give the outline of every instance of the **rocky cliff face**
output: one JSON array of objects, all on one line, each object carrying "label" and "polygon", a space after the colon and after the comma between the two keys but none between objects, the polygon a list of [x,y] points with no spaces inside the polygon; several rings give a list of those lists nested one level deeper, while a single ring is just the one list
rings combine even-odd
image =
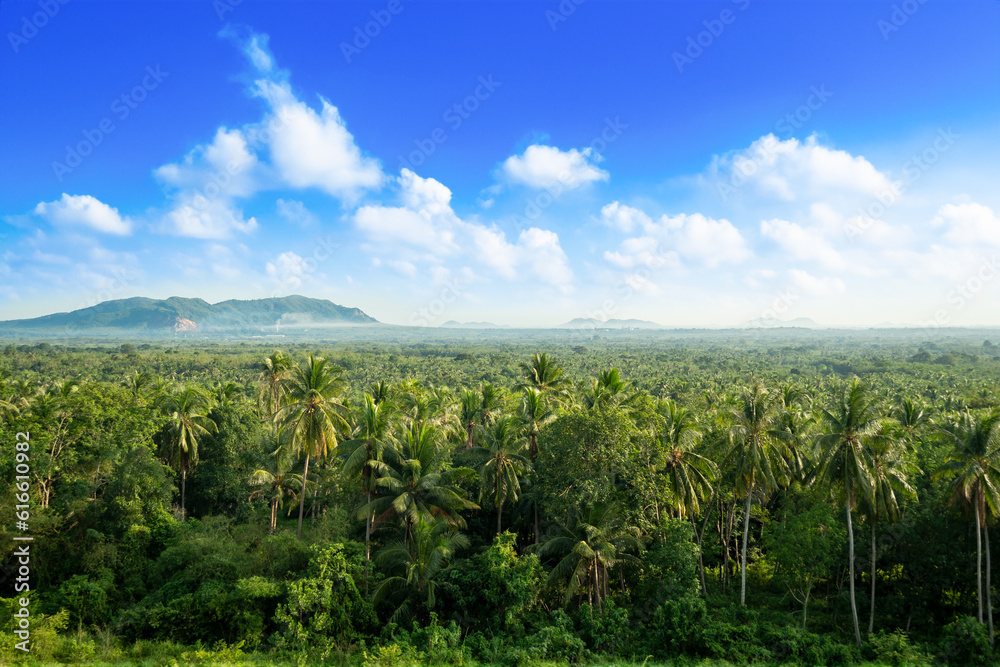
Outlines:
[{"label": "rocky cliff face", "polygon": [[198,326],[194,321],[179,317],[175,319],[174,327],[174,331],[178,333],[183,332],[193,332],[198,330]]}]

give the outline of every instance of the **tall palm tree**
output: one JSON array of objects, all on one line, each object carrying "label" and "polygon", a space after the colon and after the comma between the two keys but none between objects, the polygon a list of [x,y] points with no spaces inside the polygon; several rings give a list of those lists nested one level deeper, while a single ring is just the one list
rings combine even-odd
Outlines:
[{"label": "tall palm tree", "polygon": [[876,567],[876,534],[878,522],[897,522],[900,515],[900,500],[902,496],[916,497],[915,488],[908,482],[908,476],[916,472],[915,466],[908,460],[906,444],[897,438],[888,437],[874,440],[870,447],[872,474],[872,496],[869,503],[867,498],[862,510],[869,520],[871,535],[871,592],[868,634],[872,634],[874,626]]},{"label": "tall palm tree", "polygon": [[167,395],[160,403],[160,409],[168,417],[166,438],[163,444],[163,454],[181,474],[181,512],[184,517],[186,513],[186,479],[187,471],[198,459],[199,440],[210,433],[218,433],[217,424],[208,416],[211,408],[211,400],[200,388],[189,386],[177,392]]},{"label": "tall palm tree", "polygon": [[[942,426],[940,432],[953,448],[950,459],[939,472],[952,472],[956,475],[952,484],[952,501],[972,509],[976,528],[978,621],[983,623],[982,534],[986,529],[987,513],[999,514],[1000,506],[1000,449],[1000,410],[978,418],[967,411],[953,423]],[[989,615],[992,620],[992,606],[990,602]],[[989,561],[986,569],[989,573]],[[991,641],[993,633],[990,627]]]},{"label": "tall palm tree", "polygon": [[571,384],[568,378],[563,377],[564,373],[563,369],[555,363],[554,359],[550,358],[546,353],[534,353],[531,358],[530,362],[524,362],[519,365],[522,371],[522,380],[515,386],[518,390],[530,388],[549,394],[557,401],[565,401],[568,397]]},{"label": "tall palm tree", "polygon": [[301,538],[303,517],[310,458],[324,459],[338,446],[337,430],[349,428],[346,418],[347,410],[338,398],[344,390],[345,385],[340,368],[328,365],[325,359],[310,353],[305,362],[292,367],[287,377],[282,380],[279,394],[284,393],[285,403],[275,414],[275,419],[288,434],[288,447],[297,455],[305,454],[305,461],[303,470],[297,536]]},{"label": "tall palm tree", "polygon": [[736,493],[745,496],[744,525],[742,540],[741,591],[741,606],[745,606],[747,551],[750,512],[753,494],[756,488],[768,492],[778,487],[788,476],[786,435],[779,425],[780,412],[778,403],[762,384],[758,383],[742,391],[739,408],[730,412],[732,424],[729,430],[729,451],[724,462],[734,471]]},{"label": "tall palm tree", "polygon": [[281,351],[276,350],[271,356],[265,358],[260,375],[258,393],[258,404],[269,417],[273,417],[280,408],[282,396],[286,386],[284,381],[292,366],[291,360]]},{"label": "tall palm tree", "polygon": [[[392,446],[392,432],[395,426],[392,406],[384,401],[380,403],[371,394],[364,394],[364,402],[355,420],[355,425],[352,431],[352,439],[344,443],[346,454],[344,470],[348,475],[362,474],[362,486],[366,494],[366,505],[372,502],[372,495],[375,489],[373,463],[381,462],[386,448]],[[365,517],[366,524],[365,541],[366,558],[370,560],[370,540],[373,518],[369,512]]]},{"label": "tall palm tree", "polygon": [[709,459],[694,452],[694,448],[701,434],[697,429],[693,414],[683,408],[679,408],[670,400],[669,415],[666,428],[659,434],[658,440],[667,460],[661,472],[666,478],[667,487],[670,491],[670,504],[679,517],[693,516],[701,512],[701,503],[707,500],[712,492],[719,468]]},{"label": "tall palm tree", "polygon": [[486,383],[480,387],[479,391],[480,395],[480,402],[479,413],[480,425],[484,427],[490,426],[498,417],[501,413],[504,399],[504,394],[503,389],[496,386],[491,383]]},{"label": "tall palm tree", "polygon": [[277,511],[287,497],[297,498],[298,492],[302,487],[302,476],[291,472],[291,461],[286,448],[282,447],[283,438],[281,432],[265,435],[264,446],[269,450],[273,449],[270,461],[273,465],[268,469],[264,468],[254,471],[249,480],[251,485],[262,487],[255,490],[249,496],[250,500],[259,495],[267,495],[270,506],[270,520],[269,527],[271,535],[276,531]]},{"label": "tall palm tree", "polygon": [[825,424],[825,433],[817,439],[822,451],[816,468],[816,477],[823,480],[833,488],[842,490],[844,494],[848,533],[849,559],[849,585],[856,644],[861,647],[861,637],[855,597],[855,558],[853,524],[851,512],[859,500],[874,503],[874,482],[872,448],[883,435],[884,422],[879,410],[878,402],[859,380],[854,380],[844,391],[833,409],[823,409],[820,414]]},{"label": "tall palm tree", "polygon": [[[545,392],[534,387],[525,387],[522,392],[522,399],[518,413],[518,417],[523,433],[527,436],[529,461],[533,467],[539,453],[538,444],[538,437],[544,427],[556,419],[556,413],[548,407]],[[533,526],[535,545],[540,542],[540,520],[537,502],[531,502],[533,518]]]},{"label": "tall palm tree", "polygon": [[152,378],[147,372],[141,372],[137,370],[131,375],[127,376],[124,383],[126,387],[132,395],[133,401],[138,401],[143,395],[147,387],[151,386]]},{"label": "tall palm tree", "polygon": [[376,554],[375,563],[391,574],[382,581],[373,593],[373,601],[377,604],[385,600],[399,602],[389,621],[399,623],[413,615],[415,604],[423,604],[429,613],[435,607],[439,580],[457,551],[469,546],[469,540],[446,521],[419,516],[412,528],[412,540],[401,540],[388,544]]},{"label": "tall palm tree", "polygon": [[525,455],[526,443],[520,436],[514,418],[504,417],[483,429],[483,445],[472,450],[482,461],[479,468],[480,488],[480,500],[488,496],[497,510],[497,536],[501,533],[503,507],[507,502],[516,503],[519,499],[521,491],[521,479],[531,467]]},{"label": "tall palm tree", "polygon": [[471,448],[474,444],[475,428],[480,416],[481,404],[479,395],[475,392],[466,388],[462,394],[459,407],[460,411],[459,418],[465,431],[465,448]]},{"label": "tall palm tree", "polygon": [[466,524],[458,512],[465,509],[478,509],[478,505],[467,500],[457,483],[460,479],[473,477],[475,472],[468,468],[448,466],[449,450],[440,443],[437,429],[430,424],[413,422],[392,447],[384,450],[384,461],[370,461],[374,471],[378,476],[374,484],[381,494],[359,510],[359,518],[373,513],[376,523],[393,516],[402,519],[407,540],[411,539],[413,528],[420,518],[427,520],[438,517],[455,526],[464,528]]},{"label": "tall palm tree", "polygon": [[541,545],[539,552],[542,556],[563,556],[552,570],[549,577],[550,584],[567,579],[565,604],[582,588],[586,590],[587,601],[601,611],[608,594],[608,571],[621,562],[637,562],[628,552],[639,550],[638,529],[626,525],[616,505],[612,503],[595,505],[571,517],[568,523],[557,527],[557,534]]}]

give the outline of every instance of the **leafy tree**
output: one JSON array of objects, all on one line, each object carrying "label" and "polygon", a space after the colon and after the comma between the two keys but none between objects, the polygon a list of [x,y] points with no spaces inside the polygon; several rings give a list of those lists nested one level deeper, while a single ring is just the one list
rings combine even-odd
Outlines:
[{"label": "leafy tree", "polygon": [[[344,443],[346,458],[344,464],[344,472],[349,475],[362,475],[362,488],[366,494],[366,505],[371,503],[375,485],[373,463],[381,463],[386,448],[392,446],[394,423],[392,406],[383,400],[379,403],[371,394],[364,394],[364,402],[356,418],[351,440]],[[370,561],[370,542],[373,518],[370,513],[365,516],[365,555]]]}]

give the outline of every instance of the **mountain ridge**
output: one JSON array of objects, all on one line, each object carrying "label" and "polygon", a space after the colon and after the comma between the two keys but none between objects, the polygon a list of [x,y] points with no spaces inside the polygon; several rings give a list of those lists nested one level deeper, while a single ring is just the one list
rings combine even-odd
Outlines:
[{"label": "mountain ridge", "polygon": [[379,322],[359,309],[339,305],[324,299],[316,299],[299,295],[248,300],[231,299],[212,304],[200,298],[172,297],[161,299],[138,297],[106,301],[89,307],[27,319],[0,321],[0,331],[30,331],[58,329],[87,330],[113,329],[168,333],[195,332],[216,332],[286,326],[379,324]]}]

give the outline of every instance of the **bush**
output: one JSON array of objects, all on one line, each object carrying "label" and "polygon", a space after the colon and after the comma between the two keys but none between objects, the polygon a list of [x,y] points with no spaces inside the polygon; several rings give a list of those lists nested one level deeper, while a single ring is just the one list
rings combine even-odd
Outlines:
[{"label": "bush", "polygon": [[882,630],[868,638],[877,661],[895,666],[928,664],[931,658],[912,645],[908,636],[905,632],[898,630],[888,634]]},{"label": "bush", "polygon": [[984,665],[990,663],[991,653],[987,628],[973,617],[965,616],[944,627],[943,637],[940,646],[940,656],[943,661],[951,665]]}]

